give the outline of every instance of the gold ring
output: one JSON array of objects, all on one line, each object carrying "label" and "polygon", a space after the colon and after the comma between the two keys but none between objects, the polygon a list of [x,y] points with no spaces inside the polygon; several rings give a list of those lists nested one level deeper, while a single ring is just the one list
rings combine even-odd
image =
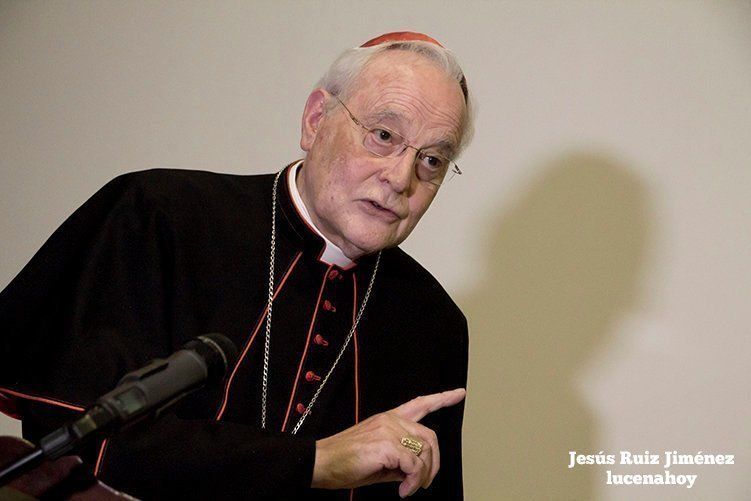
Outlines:
[{"label": "gold ring", "polygon": [[418,457],[422,451],[423,447],[423,443],[420,441],[412,438],[406,437],[402,437],[400,441],[401,445],[407,448],[411,451]]}]

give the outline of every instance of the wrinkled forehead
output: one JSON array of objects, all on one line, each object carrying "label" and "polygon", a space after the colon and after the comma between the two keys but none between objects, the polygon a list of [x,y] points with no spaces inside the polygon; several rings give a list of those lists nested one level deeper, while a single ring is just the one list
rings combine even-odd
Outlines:
[{"label": "wrinkled forehead", "polygon": [[418,140],[450,144],[456,149],[461,138],[465,103],[460,85],[435,63],[424,56],[403,51],[388,51],[373,58],[359,75],[348,98],[360,119],[368,126],[382,125],[399,133],[409,140]]}]

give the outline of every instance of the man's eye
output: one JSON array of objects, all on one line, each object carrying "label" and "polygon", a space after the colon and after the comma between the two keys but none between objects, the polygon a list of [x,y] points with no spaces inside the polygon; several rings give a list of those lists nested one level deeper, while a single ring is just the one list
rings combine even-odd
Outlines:
[{"label": "man's eye", "polygon": [[382,142],[385,143],[391,142],[393,136],[392,135],[389,131],[382,129],[374,129],[372,132],[376,135],[377,139]]},{"label": "man's eye", "polygon": [[433,170],[439,171],[445,167],[448,162],[440,157],[436,156],[429,155],[425,155],[422,160],[424,165],[429,168]]}]

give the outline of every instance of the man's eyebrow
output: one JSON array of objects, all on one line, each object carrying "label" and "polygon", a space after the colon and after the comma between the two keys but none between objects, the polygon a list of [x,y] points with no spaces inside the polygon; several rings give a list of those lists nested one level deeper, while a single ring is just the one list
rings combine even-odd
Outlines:
[{"label": "man's eyebrow", "polygon": [[377,125],[383,121],[395,122],[399,122],[403,121],[404,117],[403,115],[391,110],[382,110],[369,115],[368,115],[366,119],[372,126]]},{"label": "man's eyebrow", "polygon": [[447,140],[442,140],[432,144],[422,147],[421,150],[426,150],[437,151],[451,160],[455,154],[456,146],[453,141]]}]

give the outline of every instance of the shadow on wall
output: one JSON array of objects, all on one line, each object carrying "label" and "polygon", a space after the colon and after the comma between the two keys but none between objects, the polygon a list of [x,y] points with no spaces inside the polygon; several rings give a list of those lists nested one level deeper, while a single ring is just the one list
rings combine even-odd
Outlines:
[{"label": "shadow on wall", "polygon": [[511,207],[489,228],[484,276],[478,289],[458,301],[469,320],[471,341],[469,394],[464,428],[465,488],[467,499],[553,499],[580,500],[594,498],[596,484],[602,480],[596,468],[568,468],[569,450],[597,453],[599,431],[594,416],[575,388],[575,378],[609,339],[617,322],[637,305],[642,264],[648,245],[650,215],[646,187],[627,167],[603,155],[571,154],[553,161]]}]

